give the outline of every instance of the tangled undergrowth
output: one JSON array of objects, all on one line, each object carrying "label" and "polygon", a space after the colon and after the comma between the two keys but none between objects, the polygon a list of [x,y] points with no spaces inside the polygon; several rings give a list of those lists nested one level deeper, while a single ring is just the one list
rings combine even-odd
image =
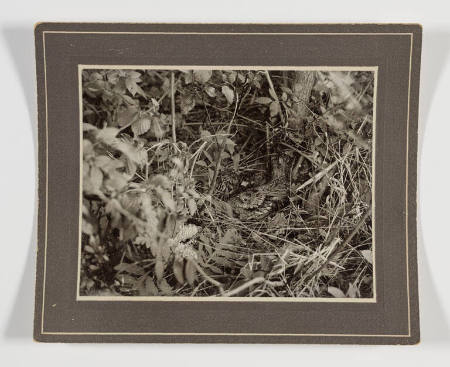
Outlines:
[{"label": "tangled undergrowth", "polygon": [[80,294],[86,296],[183,296],[298,297],[373,297],[373,289],[371,201],[372,197],[372,152],[374,73],[369,71],[159,70],[103,70],[85,69],[82,73],[83,107],[83,190]]}]

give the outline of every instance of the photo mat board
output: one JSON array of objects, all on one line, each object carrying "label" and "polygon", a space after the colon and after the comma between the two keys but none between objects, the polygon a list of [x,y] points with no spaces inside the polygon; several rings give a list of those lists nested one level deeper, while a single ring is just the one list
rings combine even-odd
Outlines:
[{"label": "photo mat board", "polygon": [[[249,25],[68,24],[47,23],[36,27],[39,124],[39,218],[35,337],[39,341],[109,342],[259,342],[282,343],[357,343],[408,344],[419,341],[418,321],[415,226],[416,147],[421,28],[415,25]],[[170,78],[190,93],[197,93],[197,103],[182,95],[172,98],[183,127],[177,125],[178,142],[192,142],[180,132],[187,126],[190,134],[223,133],[221,129],[191,129],[192,114],[206,108],[198,100],[199,87],[204,94],[209,91],[207,104],[220,111],[214,118],[224,121],[221,114],[238,106],[239,91],[251,91],[255,96],[252,103],[240,103],[238,113],[249,111],[257,121],[264,119],[274,146],[257,149],[251,138],[245,146],[238,125],[231,141],[243,154],[255,154],[259,169],[237,164],[231,148],[221,167],[234,166],[242,175],[230,190],[230,198],[216,197],[233,208],[227,214],[233,224],[207,235],[228,246],[233,241],[257,252],[258,236],[245,237],[236,223],[262,224],[292,216],[287,188],[280,197],[272,193],[274,178],[263,178],[248,185],[244,171],[258,170],[274,176],[273,166],[292,167],[292,154],[278,131],[289,126],[288,116],[277,112],[288,111],[289,94],[281,95],[282,78],[312,72],[317,77],[308,102],[317,101],[315,115],[327,113],[326,96],[314,92],[326,84],[329,98],[356,122],[354,126],[366,140],[358,140],[339,130],[330,145],[310,145],[312,133],[302,129],[303,142],[299,145],[326,157],[321,168],[327,173],[331,156],[327,156],[324,147],[347,159],[342,145],[367,153],[370,191],[355,206],[366,209],[363,223],[340,234],[349,252],[360,256],[352,271],[331,274],[308,294],[279,258],[291,256],[294,263],[303,257],[286,245],[268,255],[269,261],[253,255],[235,262],[242,266],[235,272],[229,264],[219,275],[203,267],[203,256],[189,273],[190,258],[176,256],[177,249],[189,247],[199,254],[199,244],[186,237],[168,252],[161,275],[156,272],[158,255],[152,245],[135,246],[115,261],[111,277],[103,277],[105,260],[98,261],[98,244],[85,231],[85,201],[103,217],[106,204],[85,190],[93,173],[103,172],[99,185],[109,203],[114,195],[122,195],[110,178],[117,172],[130,175],[130,167],[116,167],[112,175],[105,173],[106,156],[120,162],[122,153],[116,156],[97,151],[103,166],[92,168],[95,158],[82,159],[93,140],[107,128],[121,130],[114,144],[147,145],[148,151],[165,137],[171,138]],[[339,85],[354,85],[363,80],[359,98],[365,101],[370,122],[358,119],[351,104],[339,101]],[[112,102],[104,96],[111,90],[125,94],[127,112],[135,102],[139,105],[136,121],[122,122],[108,112]],[[205,224],[185,201],[185,218],[173,228],[173,236],[184,228],[202,228]],[[254,217],[242,202],[259,194],[271,208],[264,218]],[[108,237],[108,244],[124,244],[123,235],[138,235],[123,218]],[[196,188],[201,192],[213,182],[220,186],[225,175],[203,174],[198,166],[191,167],[199,177]],[[132,192],[150,178],[138,165],[131,170],[143,179],[130,179]],[[160,198],[162,188],[146,188],[158,201],[158,210],[172,204]],[[298,218],[315,216],[307,196],[296,206],[306,209]],[[340,201],[330,188],[319,202],[323,211],[325,202]],[[298,177],[300,183],[312,175],[315,161],[303,165],[304,176]],[[302,243],[298,236],[286,231],[274,237]],[[221,146],[211,138],[200,142],[214,153]],[[307,239],[320,243],[328,235],[318,229]],[[327,127],[316,127],[322,132],[334,127],[337,114],[331,111]],[[368,233],[367,243],[353,236],[362,225]],[[150,264],[136,270],[134,265],[148,256]],[[163,162],[157,174],[168,174],[169,163]],[[367,293],[361,285],[363,276],[372,291]],[[315,249],[318,260],[331,254]],[[265,134],[254,127],[255,142]],[[359,276],[362,263],[371,274]],[[170,286],[170,292],[160,286],[162,278]],[[292,179],[292,169],[279,183]],[[142,203],[134,216],[142,219]],[[95,113],[87,111],[86,105],[94,105]],[[101,140],[100,149],[113,142]],[[145,257],[135,257],[142,246]],[[325,269],[338,267],[324,263]],[[304,124],[316,125],[311,119]],[[366,98],[368,88],[373,94]]]}]

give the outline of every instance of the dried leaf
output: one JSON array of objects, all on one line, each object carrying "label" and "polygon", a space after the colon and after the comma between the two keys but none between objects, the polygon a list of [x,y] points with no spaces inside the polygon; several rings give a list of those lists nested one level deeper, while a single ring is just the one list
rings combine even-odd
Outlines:
[{"label": "dried leaf", "polygon": [[344,295],[343,291],[338,288],[330,286],[329,286],[327,290],[333,297],[338,298],[346,298],[345,293]]},{"label": "dried leaf", "polygon": [[234,150],[236,143],[231,140],[232,139],[227,138],[225,142],[226,146],[226,148],[230,154],[234,154]]},{"label": "dried leaf", "polygon": [[352,298],[357,298],[359,294],[359,290],[358,289],[354,283],[349,283],[349,286],[347,292],[347,297]]},{"label": "dried leaf", "polygon": [[137,117],[139,110],[137,106],[130,105],[132,106],[123,107],[118,110],[117,113],[116,117],[117,125],[121,127],[127,124],[132,121]]},{"label": "dried leaf", "polygon": [[160,289],[164,295],[169,296],[173,294],[173,290],[171,286],[169,285],[165,279],[164,279],[160,281],[158,285]]},{"label": "dried leaf", "polygon": [[185,271],[186,279],[189,284],[189,285],[193,286],[197,278],[196,269],[195,265],[194,264],[191,260],[187,260]]},{"label": "dried leaf", "polygon": [[164,272],[164,264],[161,257],[157,257],[155,265],[155,274],[158,280],[160,280],[163,278]]},{"label": "dried leaf", "polygon": [[275,101],[274,101],[270,104],[269,109],[270,107],[270,116],[273,117],[277,115],[280,112],[279,103],[278,103]]},{"label": "dried leaf", "polygon": [[185,115],[189,113],[195,106],[195,98],[191,94],[181,95],[180,105],[181,113]]},{"label": "dried leaf", "polygon": [[240,243],[241,239],[240,235],[239,234],[236,229],[232,228],[233,229],[227,229],[227,230],[224,235],[221,239],[220,242],[223,244],[235,244]]},{"label": "dried leaf", "polygon": [[232,104],[234,100],[234,94],[233,90],[229,87],[225,85],[224,87],[223,85],[221,90],[222,92],[225,96],[227,100],[228,104]]},{"label": "dried leaf", "polygon": [[92,224],[87,221],[88,220],[83,219],[82,222],[82,232],[90,236],[94,235],[94,230]]},{"label": "dried leaf", "polygon": [[230,83],[234,83],[236,79],[237,73],[235,71],[231,71],[228,75],[228,80]]},{"label": "dried leaf", "polygon": [[373,255],[372,250],[361,250],[361,253],[365,259],[368,263],[373,264]]},{"label": "dried leaf", "polygon": [[99,140],[106,144],[110,145],[116,140],[116,136],[119,130],[117,128],[111,127],[106,127],[106,128],[99,130],[96,137]]},{"label": "dried leaf", "polygon": [[193,237],[198,233],[198,228],[196,225],[192,224],[188,224],[182,226],[174,239],[176,243],[184,241]]},{"label": "dried leaf", "polygon": [[89,253],[94,254],[95,252],[95,251],[91,246],[87,245],[85,245],[84,248],[85,251]]},{"label": "dried leaf", "polygon": [[145,118],[140,119],[132,124],[131,127],[132,130],[135,137],[145,134],[150,128],[151,126],[151,121],[149,118],[145,117]]},{"label": "dried leaf", "polygon": [[150,130],[149,130],[151,135],[159,139],[165,136],[165,132],[161,125],[161,121],[160,119],[155,117],[155,118],[152,119],[152,122]]},{"label": "dried leaf", "polygon": [[152,279],[153,278],[147,277],[146,278],[140,288],[139,286],[139,295],[142,296],[157,296],[159,292],[157,288]]},{"label": "dried leaf", "polygon": [[188,205],[189,211],[191,215],[194,215],[197,210],[197,206],[195,200],[191,198],[192,199],[189,199],[187,203]]},{"label": "dried leaf", "polygon": [[155,186],[160,186],[165,189],[169,190],[172,186],[172,182],[170,180],[167,176],[161,174],[157,174],[151,178],[150,183]]},{"label": "dried leaf", "polygon": [[271,103],[272,102],[274,101],[271,98],[267,97],[259,97],[255,99],[255,103],[256,102],[260,104],[266,105]]},{"label": "dried leaf", "polygon": [[123,285],[129,285],[133,287],[135,286],[136,282],[137,282],[135,278],[130,275],[126,274],[116,274],[116,279]]},{"label": "dried leaf", "polygon": [[115,270],[119,272],[126,272],[132,274],[139,275],[143,275],[145,272],[139,265],[131,263],[120,263],[114,267]]},{"label": "dried leaf", "polygon": [[184,80],[186,85],[190,84],[191,82],[192,84],[193,78],[193,72],[188,70],[189,71],[183,71],[184,75]]},{"label": "dried leaf", "polygon": [[127,184],[128,182],[125,176],[117,171],[109,173],[109,178],[105,181],[105,185],[111,189],[118,191],[122,190]]},{"label": "dried leaf", "polygon": [[185,282],[184,276],[183,273],[183,268],[184,262],[181,258],[181,262],[180,260],[175,260],[173,264],[173,272],[177,280],[180,284],[184,284]]},{"label": "dried leaf", "polygon": [[145,93],[140,86],[136,83],[136,79],[132,77],[129,77],[125,79],[125,84],[128,91],[134,96],[137,94],[138,94],[146,98],[147,97]]},{"label": "dried leaf", "polygon": [[212,74],[212,70],[195,70],[193,71],[194,79],[197,81],[201,83],[205,83],[211,78]]},{"label": "dried leaf", "polygon": [[175,202],[172,197],[171,193],[165,190],[160,187],[157,187],[156,190],[161,200],[165,206],[173,211],[176,211],[176,206]]},{"label": "dried leaf", "polygon": [[91,166],[90,173],[90,183],[89,188],[90,186],[90,191],[94,192],[100,189],[101,184],[102,186],[103,178],[103,174],[101,170],[97,167],[95,166]]},{"label": "dried leaf", "polygon": [[214,87],[209,86],[205,88],[205,91],[208,95],[209,96],[213,98],[216,97],[216,91]]}]

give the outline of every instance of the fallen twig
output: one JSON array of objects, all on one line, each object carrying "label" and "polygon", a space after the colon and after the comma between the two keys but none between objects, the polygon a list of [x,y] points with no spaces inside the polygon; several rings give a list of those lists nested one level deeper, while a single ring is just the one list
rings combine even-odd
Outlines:
[{"label": "fallen twig", "polygon": [[266,278],[262,277],[256,277],[234,289],[226,292],[223,295],[223,296],[228,297],[238,294],[242,291],[252,286],[253,285],[264,282]]},{"label": "fallen twig", "polygon": [[[327,173],[336,166],[339,161],[336,160],[336,161],[331,164],[306,181],[295,189],[294,192],[297,192],[301,190],[307,186],[319,180]],[[293,197],[290,199],[294,201],[301,198],[297,195]]]}]

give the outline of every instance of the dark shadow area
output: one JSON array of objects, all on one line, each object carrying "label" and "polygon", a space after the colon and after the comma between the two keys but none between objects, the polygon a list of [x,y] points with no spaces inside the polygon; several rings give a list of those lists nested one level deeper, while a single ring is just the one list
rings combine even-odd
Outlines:
[{"label": "dark shadow area", "polygon": [[8,46],[11,58],[16,68],[17,75],[20,81],[24,97],[26,99],[31,125],[35,139],[35,147],[36,145],[37,126],[36,115],[36,88],[35,65],[35,53],[33,27],[31,24],[30,26],[2,27],[1,33],[3,38]]},{"label": "dark shadow area", "polygon": [[419,218],[418,245],[419,271],[419,293],[420,303],[421,325],[421,338],[424,343],[443,344],[447,345],[450,341],[450,330],[447,318],[444,310],[441,304],[439,296],[435,286],[435,282],[432,276],[426,250],[426,244],[422,235],[420,219]]},{"label": "dark shadow area", "polygon": [[[435,95],[442,71],[447,62],[450,55],[450,30],[432,30],[429,32],[424,28],[421,73],[420,107],[419,116],[418,179],[419,188],[420,190],[421,160],[423,153],[423,143],[426,132],[426,128],[433,123],[429,120],[430,112],[432,108]],[[423,236],[421,218],[420,205],[418,208],[418,235],[419,291],[421,322],[421,333],[423,342],[429,342],[437,344],[448,343],[450,340],[450,330],[448,321],[435,286],[435,281],[432,277],[427,254],[427,246],[437,246],[440,244],[427,244]]]},{"label": "dark shadow area", "polygon": [[[20,121],[17,123],[28,124],[32,132],[33,137],[34,153],[33,159],[37,163],[37,128],[35,62],[34,46],[33,25],[28,26],[5,26],[1,28],[1,33],[9,49],[11,61],[15,65],[17,76],[20,81],[24,98],[26,101],[29,119],[26,121]],[[3,334],[4,338],[8,339],[25,338],[31,340],[32,335],[34,312],[34,296],[36,260],[37,208],[36,203],[33,212],[33,224],[32,231],[28,245],[27,257],[23,271],[19,287],[8,322]]]},{"label": "dark shadow area", "polygon": [[[428,32],[424,29],[422,44],[422,59],[421,72],[420,95],[420,101],[419,132],[427,122],[432,107],[436,89],[436,85],[438,84],[442,70],[446,64],[450,53],[450,30],[432,30]],[[423,138],[424,134],[422,133],[418,138]],[[419,142],[419,149],[421,146],[421,142]]]}]

